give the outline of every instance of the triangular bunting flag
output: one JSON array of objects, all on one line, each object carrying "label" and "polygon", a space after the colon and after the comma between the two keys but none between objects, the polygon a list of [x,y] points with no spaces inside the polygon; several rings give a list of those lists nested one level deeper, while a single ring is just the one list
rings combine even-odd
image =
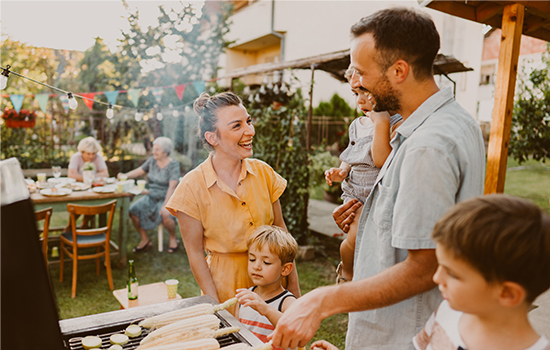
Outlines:
[{"label": "triangular bunting flag", "polygon": [[139,99],[141,92],[141,90],[139,89],[128,89],[127,93],[130,99],[136,108],[138,105]]},{"label": "triangular bunting flag", "polygon": [[177,94],[179,99],[182,100],[183,95],[185,88],[185,84],[181,84],[183,85],[176,85],[174,88]]},{"label": "triangular bunting flag", "polygon": [[20,111],[24,97],[24,95],[22,94],[11,94],[10,97],[11,103],[12,101],[13,106],[17,113]]},{"label": "triangular bunting flag", "polygon": [[199,95],[205,91],[205,81],[197,81],[192,83],[194,84],[193,85],[198,95]]},{"label": "triangular bunting flag", "polygon": [[68,102],[68,98],[67,95],[63,94],[58,96],[62,104],[62,106],[66,113],[68,112],[69,108]]},{"label": "triangular bunting flag", "polygon": [[116,90],[114,91],[104,92],[105,95],[107,99],[110,104],[115,105],[119,92],[120,91]]},{"label": "triangular bunting flag", "polygon": [[47,113],[47,105],[49,97],[49,94],[45,93],[46,94],[37,94],[36,93],[35,98],[37,101],[41,110],[45,113]]},{"label": "triangular bunting flag", "polygon": [[84,97],[84,99],[83,99],[85,103],[91,111],[93,108],[95,94],[97,93],[93,92],[91,93],[81,93],[80,95]]},{"label": "triangular bunting flag", "polygon": [[162,103],[161,102],[162,95],[163,91],[162,88],[158,88],[156,89],[152,89],[151,91],[155,98],[158,104]]}]

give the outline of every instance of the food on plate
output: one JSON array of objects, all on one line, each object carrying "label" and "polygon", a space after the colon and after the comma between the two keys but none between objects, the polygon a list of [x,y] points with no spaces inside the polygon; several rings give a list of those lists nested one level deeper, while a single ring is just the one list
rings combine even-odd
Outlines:
[{"label": "food on plate", "polygon": [[127,343],[129,340],[128,336],[124,334],[114,334],[110,336],[110,342],[113,344],[123,345]]},{"label": "food on plate", "polygon": [[232,298],[221,304],[215,305],[207,304],[209,303],[200,304],[174,311],[147,318],[140,322],[139,325],[145,328],[159,328],[172,323],[185,319],[204,315],[213,314],[218,311],[225,309],[234,305],[237,303],[237,298]]},{"label": "food on plate", "polygon": [[131,324],[126,328],[125,333],[128,337],[136,337],[140,336],[142,332],[142,328],[140,326],[133,324]]},{"label": "food on plate", "polygon": [[102,341],[100,337],[94,336],[86,336],[81,340],[82,344],[85,349],[90,350],[88,349],[100,348],[102,344]]},{"label": "food on plate", "polygon": [[114,349],[118,350],[122,350],[124,348],[120,345],[118,344],[114,344],[112,345],[107,349],[116,350]]},{"label": "food on plate", "polygon": [[77,182],[73,183],[64,185],[65,188],[68,188],[74,191],[81,191],[89,189],[89,186],[81,182]]}]

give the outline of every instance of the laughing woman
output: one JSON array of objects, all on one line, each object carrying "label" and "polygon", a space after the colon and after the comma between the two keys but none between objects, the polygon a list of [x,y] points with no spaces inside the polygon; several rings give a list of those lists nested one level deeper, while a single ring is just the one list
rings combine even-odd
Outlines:
[{"label": "laughing woman", "polygon": [[[235,296],[237,288],[249,288],[252,284],[247,272],[248,259],[246,241],[256,228],[265,225],[275,225],[287,230],[282,214],[279,198],[286,188],[286,181],[265,162],[250,158],[253,154],[253,138],[255,133],[251,118],[237,95],[229,92],[210,96],[204,92],[195,102],[193,107],[199,118],[199,134],[210,154],[206,161],[185,176],[165,207],[178,218],[180,230],[189,259],[192,272],[203,294],[208,295],[221,302]],[[295,267],[289,277],[287,289],[296,296],[300,296],[298,277]],[[229,311],[234,314],[234,308]]]}]

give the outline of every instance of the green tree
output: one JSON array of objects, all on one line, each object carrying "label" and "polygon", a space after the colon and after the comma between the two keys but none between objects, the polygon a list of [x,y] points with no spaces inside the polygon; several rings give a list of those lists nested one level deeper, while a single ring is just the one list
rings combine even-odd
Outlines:
[{"label": "green tree", "polygon": [[513,156],[520,164],[531,158],[540,161],[545,161],[545,159],[550,157],[550,98],[549,75],[549,45],[548,50],[542,54],[542,60],[544,67],[532,70],[527,76],[520,76],[520,90],[516,97],[513,113],[512,126],[509,149],[509,155]]},{"label": "green tree", "polygon": [[308,153],[306,149],[306,122],[307,112],[302,94],[300,90],[290,96],[281,91],[278,83],[279,93],[267,88],[265,94],[255,91],[243,100],[253,120],[256,131],[254,157],[266,162],[287,181],[287,187],[280,200],[282,207],[282,212],[288,229],[300,244],[308,244],[311,240],[308,229],[307,210],[309,197],[308,188]]}]

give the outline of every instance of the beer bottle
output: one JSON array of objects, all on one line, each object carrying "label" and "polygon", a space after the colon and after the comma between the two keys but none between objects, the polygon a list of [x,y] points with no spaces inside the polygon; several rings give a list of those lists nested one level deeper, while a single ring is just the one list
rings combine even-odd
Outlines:
[{"label": "beer bottle", "polygon": [[129,260],[128,282],[127,283],[128,295],[128,299],[130,300],[134,300],[138,298],[138,286],[139,286],[137,277],[136,276],[134,266],[134,262],[133,260]]}]

